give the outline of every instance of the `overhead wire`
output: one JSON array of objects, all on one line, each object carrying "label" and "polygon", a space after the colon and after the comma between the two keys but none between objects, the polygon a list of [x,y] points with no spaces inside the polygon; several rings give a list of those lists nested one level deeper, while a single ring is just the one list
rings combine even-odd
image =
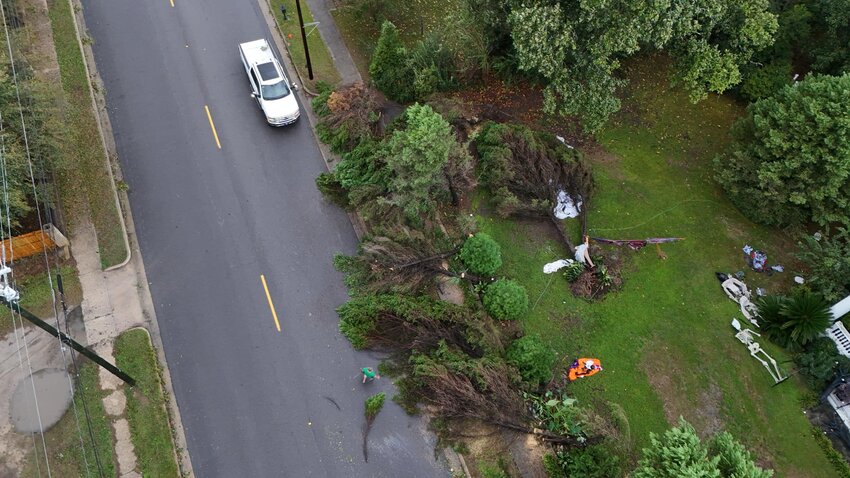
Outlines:
[{"label": "overhead wire", "polygon": [[[35,177],[26,126],[17,78],[17,73],[12,55],[11,41],[6,20],[5,8],[0,1],[0,12],[4,21],[4,29],[7,41],[18,103],[25,148],[31,183],[41,235],[42,249],[50,290],[57,331],[61,333],[62,329],[60,323],[52,272],[44,237],[45,231],[39,199],[39,192],[35,182]],[[75,396],[74,383],[69,372],[65,346],[61,338],[57,337],[72,399],[72,404],[76,427],[80,442],[80,448],[87,477],[91,473],[80,423]],[[82,403],[92,448],[99,476],[104,477],[103,470],[98,454],[98,449],[94,434],[86,398],[82,388],[79,370],[75,355],[71,353],[72,362],[77,384],[77,395]],[[70,336],[70,328],[68,324],[63,294],[62,303],[62,309],[66,335]],[[44,211],[50,223],[52,223],[52,213],[49,206],[45,200],[44,205]],[[4,160],[3,176],[5,197],[8,198],[8,189],[5,179],[5,162]],[[43,166],[40,171],[42,187],[45,183],[44,169]],[[9,204],[7,198],[7,218],[10,217],[8,208]],[[11,238],[11,225],[9,220],[9,237]],[[29,97],[30,102],[28,106],[32,107],[32,98]],[[50,237],[55,242],[56,237]],[[28,39],[30,33],[27,28]],[[44,440],[42,428],[42,440]],[[47,451],[45,443],[45,455]],[[59,263],[55,256],[54,260]]]}]

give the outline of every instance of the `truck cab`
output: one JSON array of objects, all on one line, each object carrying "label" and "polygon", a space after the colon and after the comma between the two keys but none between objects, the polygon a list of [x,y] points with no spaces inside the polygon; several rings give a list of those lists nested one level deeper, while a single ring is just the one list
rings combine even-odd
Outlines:
[{"label": "truck cab", "polygon": [[251,97],[255,99],[258,105],[263,112],[268,123],[273,126],[284,126],[295,122],[300,116],[300,110],[293,91],[298,87],[290,83],[268,42],[264,38],[239,44],[240,56],[251,86]]}]

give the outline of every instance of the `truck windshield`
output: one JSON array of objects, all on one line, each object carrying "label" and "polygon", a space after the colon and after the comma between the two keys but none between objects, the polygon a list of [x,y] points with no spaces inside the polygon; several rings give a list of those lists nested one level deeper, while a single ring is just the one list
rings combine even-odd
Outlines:
[{"label": "truck windshield", "polygon": [[263,99],[268,100],[274,100],[282,98],[290,94],[290,90],[287,85],[285,81],[281,81],[276,83],[267,85],[261,85],[262,95]]}]

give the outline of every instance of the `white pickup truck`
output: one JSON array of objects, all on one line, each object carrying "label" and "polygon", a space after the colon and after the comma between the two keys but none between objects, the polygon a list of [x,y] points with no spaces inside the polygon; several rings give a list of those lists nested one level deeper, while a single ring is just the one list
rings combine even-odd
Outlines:
[{"label": "white pickup truck", "polygon": [[239,52],[252,89],[251,97],[257,101],[258,105],[264,113],[268,123],[273,126],[284,126],[295,122],[300,117],[300,110],[292,89],[298,89],[296,85],[290,84],[272,49],[265,38],[239,44]]}]

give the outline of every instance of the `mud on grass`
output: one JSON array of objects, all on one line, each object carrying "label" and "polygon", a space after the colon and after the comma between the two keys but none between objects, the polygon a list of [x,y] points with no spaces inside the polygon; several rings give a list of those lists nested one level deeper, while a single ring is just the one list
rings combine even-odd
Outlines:
[{"label": "mud on grass", "polygon": [[[75,417],[73,408],[69,408],[61,420],[43,435],[47,446],[47,455],[52,476],[93,478],[103,476],[117,476],[117,464],[113,451],[115,440],[113,431],[103,407],[102,401],[106,394],[100,387],[97,366],[78,357],[78,363],[81,367],[79,389],[83,389],[83,397],[76,393],[74,399],[79,417],[79,424]],[[40,437],[36,437],[35,444],[29,439],[29,452],[19,476],[23,478],[34,478],[46,475],[45,456]],[[83,399],[88,409],[94,440],[94,446],[89,433],[84,413]],[[100,462],[103,473],[99,473],[96,460]],[[97,450],[97,460],[95,456],[95,446]]]}]

